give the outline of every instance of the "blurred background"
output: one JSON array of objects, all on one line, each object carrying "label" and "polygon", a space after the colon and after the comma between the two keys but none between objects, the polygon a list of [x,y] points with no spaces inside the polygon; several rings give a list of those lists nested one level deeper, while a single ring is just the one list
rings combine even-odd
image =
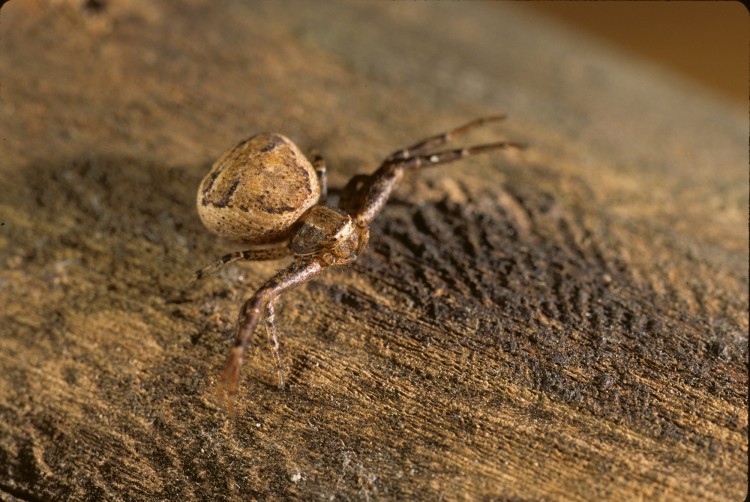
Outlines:
[{"label": "blurred background", "polygon": [[518,7],[564,23],[575,29],[603,39],[637,56],[648,59],[711,89],[734,105],[746,110],[748,105],[750,26],[748,11],[742,3],[731,1],[682,1],[678,2],[656,1],[625,2],[615,1],[580,2],[563,1],[534,1],[516,3]]}]

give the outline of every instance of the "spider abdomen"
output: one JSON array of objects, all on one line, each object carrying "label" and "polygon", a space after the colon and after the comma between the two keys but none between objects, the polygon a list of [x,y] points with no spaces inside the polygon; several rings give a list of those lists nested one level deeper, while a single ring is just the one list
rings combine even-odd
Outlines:
[{"label": "spider abdomen", "polygon": [[288,237],[295,223],[303,213],[318,202],[320,195],[320,185],[314,168],[295,144],[283,135],[272,133],[264,133],[252,137],[240,143],[222,155],[202,181],[198,192],[197,207],[200,218],[207,228],[217,234],[228,239],[260,244],[280,241]]}]

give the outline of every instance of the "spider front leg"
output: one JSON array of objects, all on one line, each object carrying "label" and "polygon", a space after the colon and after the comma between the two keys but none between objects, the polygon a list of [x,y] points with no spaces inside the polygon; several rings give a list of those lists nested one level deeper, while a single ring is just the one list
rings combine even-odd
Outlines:
[{"label": "spider front leg", "polygon": [[526,145],[515,142],[497,142],[457,149],[441,151],[429,154],[417,155],[405,158],[389,158],[385,160],[378,170],[369,177],[369,182],[362,187],[358,194],[360,201],[359,207],[354,214],[357,225],[361,227],[368,227],[385,205],[391,193],[403,176],[405,172],[452,162],[474,155],[498,149],[513,148],[523,149]]},{"label": "spider front leg", "polygon": [[351,214],[359,228],[367,228],[385,205],[391,193],[406,171],[448,163],[470,156],[497,149],[508,148],[525,148],[524,144],[513,142],[499,142],[431,153],[426,153],[431,149],[444,144],[458,136],[487,123],[504,119],[504,115],[497,115],[477,119],[446,132],[428,138],[406,148],[398,150],[387,157],[373,174],[363,179],[359,177],[353,178],[344,190],[341,207]]},{"label": "spider front leg", "polygon": [[410,147],[398,150],[387,157],[384,162],[410,158],[422,154],[431,149],[442,145],[472,130],[491,122],[501,121],[505,119],[505,115],[494,115],[476,119],[446,132],[435,135],[420,141]]},{"label": "spider front leg", "polygon": [[[323,267],[316,259],[296,261],[286,269],[278,273],[263,285],[251,298],[246,301],[240,311],[237,332],[234,345],[226,362],[222,377],[230,396],[234,395],[238,389],[239,374],[249,340],[258,324],[262,312],[267,311],[267,306],[283,293],[295,287],[308,281],[320,273]],[[270,311],[273,313],[273,306]]]}]

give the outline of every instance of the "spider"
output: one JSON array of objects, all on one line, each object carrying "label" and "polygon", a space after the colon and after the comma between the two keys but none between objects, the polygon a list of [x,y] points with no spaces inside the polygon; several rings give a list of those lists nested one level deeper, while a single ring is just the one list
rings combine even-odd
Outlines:
[{"label": "spider", "polygon": [[273,133],[260,134],[242,142],[225,153],[213,166],[202,182],[197,197],[198,214],[209,229],[223,237],[265,247],[255,248],[228,254],[196,272],[191,280],[191,284],[235,261],[275,260],[292,255],[293,262],[268,280],[241,306],[235,340],[224,367],[222,379],[230,398],[237,392],[240,370],[250,338],[263,317],[270,337],[281,389],[284,385],[284,370],[279,353],[279,343],[276,329],[274,305],[280,295],[312,279],[329,267],[349,265],[364,251],[369,239],[369,226],[385,205],[394,189],[406,172],[448,163],[474,155],[504,148],[524,148],[523,144],[506,141],[428,153],[460,135],[491,122],[502,120],[503,115],[480,118],[397,151],[386,157],[371,175],[355,175],[340,193],[338,208],[327,205],[326,165],[318,154],[311,164],[289,138]]}]

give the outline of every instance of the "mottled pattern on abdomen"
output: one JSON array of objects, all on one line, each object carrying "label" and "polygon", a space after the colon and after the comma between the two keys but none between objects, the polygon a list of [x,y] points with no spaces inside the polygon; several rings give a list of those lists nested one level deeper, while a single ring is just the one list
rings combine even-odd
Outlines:
[{"label": "mottled pattern on abdomen", "polygon": [[318,202],[320,192],[319,183],[314,168],[297,147],[287,138],[279,134],[265,133],[247,139],[225,153],[213,166],[202,182],[198,191],[197,204],[199,216],[208,229],[228,239],[262,244],[282,240],[288,237],[291,228],[303,213]]}]

